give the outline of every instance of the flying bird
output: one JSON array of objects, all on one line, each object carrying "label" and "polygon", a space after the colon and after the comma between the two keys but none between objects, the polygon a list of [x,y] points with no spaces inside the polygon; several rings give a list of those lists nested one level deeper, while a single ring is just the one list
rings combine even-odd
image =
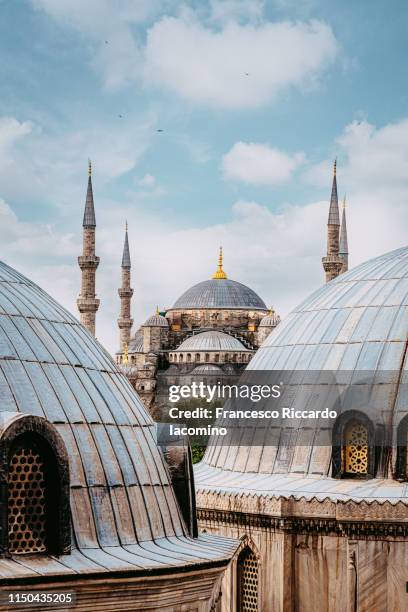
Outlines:
[{"label": "flying bird", "polygon": [[157,132],[161,133],[162,132],[165,130],[161,129],[157,129]]},{"label": "flying bird", "polygon": [[123,115],[119,114],[118,116],[119,118],[123,118]]}]

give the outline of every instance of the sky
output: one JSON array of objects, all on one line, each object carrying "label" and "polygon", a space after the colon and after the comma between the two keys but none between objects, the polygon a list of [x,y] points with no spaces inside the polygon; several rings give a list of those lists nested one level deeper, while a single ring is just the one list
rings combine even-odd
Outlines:
[{"label": "sky", "polygon": [[350,266],[407,244],[408,210],[408,6],[404,0],[366,2],[313,0],[201,0],[187,2],[151,0],[0,0],[0,258],[39,284],[75,315],[81,275],[76,260],[82,249],[82,220],[86,189],[88,157],[92,160],[97,227],[97,254],[102,259],[97,273],[97,292],[102,304],[97,314],[97,338],[112,352],[117,351],[120,271],[125,221],[128,220],[134,294],[132,309],[135,330],[156,308],[167,309],[185,289],[215,272],[219,245],[224,246],[224,267],[229,277],[248,285],[283,316],[325,281],[320,258],[325,254],[327,217],[333,159],[337,158],[339,196],[347,195]]}]

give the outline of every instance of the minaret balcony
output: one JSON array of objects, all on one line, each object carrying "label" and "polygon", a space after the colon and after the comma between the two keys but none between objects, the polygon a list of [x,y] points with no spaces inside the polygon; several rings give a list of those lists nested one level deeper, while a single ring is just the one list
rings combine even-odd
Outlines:
[{"label": "minaret balcony", "polygon": [[98,309],[100,304],[100,300],[97,298],[78,297],[77,302],[77,306],[80,313],[92,312],[96,312]]},{"label": "minaret balcony", "polygon": [[131,298],[133,295],[134,291],[132,288],[128,287],[123,287],[118,289],[118,293],[120,298]]},{"label": "minaret balcony", "polygon": [[100,259],[98,256],[92,255],[94,256],[88,256],[82,255],[78,257],[78,264],[81,270],[88,269],[95,269],[99,266]]},{"label": "minaret balcony", "polygon": [[121,329],[131,328],[133,324],[133,319],[129,318],[119,318],[117,322],[118,322],[118,326],[120,330]]}]

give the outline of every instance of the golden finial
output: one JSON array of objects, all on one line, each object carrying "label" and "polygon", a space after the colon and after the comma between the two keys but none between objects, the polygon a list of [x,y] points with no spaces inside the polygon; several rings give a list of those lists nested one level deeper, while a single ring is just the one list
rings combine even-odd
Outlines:
[{"label": "golden finial", "polygon": [[272,305],[269,310],[268,315],[271,316],[274,314],[274,309]]},{"label": "golden finial", "polygon": [[128,232],[128,223],[126,219],[125,226],[125,231]]},{"label": "golden finial", "polygon": [[334,160],[333,169],[333,176],[336,176],[337,166],[337,159]]},{"label": "golden finial", "polygon": [[217,271],[213,274],[213,279],[227,279],[227,276],[223,269],[223,251],[222,247],[220,247],[219,252],[218,263],[218,267]]},{"label": "golden finial", "polygon": [[126,342],[124,346],[123,362],[126,366],[127,365],[129,361],[128,350],[128,345]]},{"label": "golden finial", "polygon": [[347,208],[346,207],[346,195],[345,193],[343,200],[343,209]]},{"label": "golden finial", "polygon": [[158,315],[160,314],[159,309],[157,304],[156,309],[156,310],[155,314]]},{"label": "golden finial", "polygon": [[88,176],[91,176],[92,174],[92,163],[90,159],[88,159]]}]

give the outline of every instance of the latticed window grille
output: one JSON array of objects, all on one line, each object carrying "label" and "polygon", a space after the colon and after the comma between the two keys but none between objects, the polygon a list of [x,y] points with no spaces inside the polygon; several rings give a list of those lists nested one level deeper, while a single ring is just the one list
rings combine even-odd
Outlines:
[{"label": "latticed window grille", "polygon": [[368,473],[368,445],[369,441],[368,430],[366,426],[359,422],[354,422],[347,427],[345,433],[345,444],[343,448],[343,456],[344,472],[351,474],[358,474],[363,475]]},{"label": "latticed window grille", "polygon": [[259,609],[258,604],[258,562],[256,556],[250,548],[246,548],[241,553],[238,559],[238,581],[239,591],[238,596],[239,608],[239,612],[258,612]]},{"label": "latticed window grille", "polygon": [[46,548],[47,526],[46,501],[46,484],[44,459],[36,448],[21,447],[14,450],[10,458],[8,482],[8,528],[9,552],[13,554],[46,552]]}]

